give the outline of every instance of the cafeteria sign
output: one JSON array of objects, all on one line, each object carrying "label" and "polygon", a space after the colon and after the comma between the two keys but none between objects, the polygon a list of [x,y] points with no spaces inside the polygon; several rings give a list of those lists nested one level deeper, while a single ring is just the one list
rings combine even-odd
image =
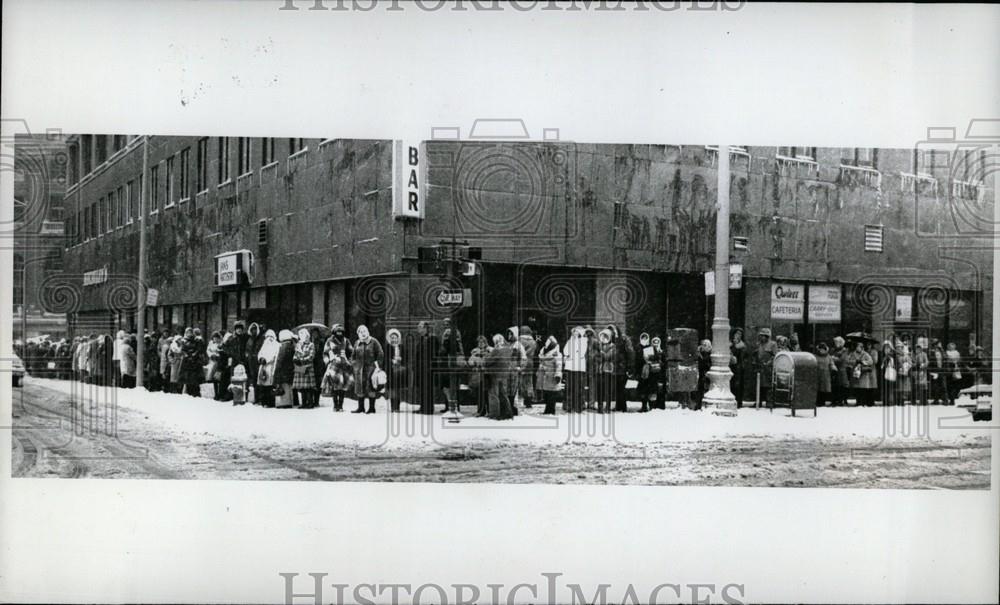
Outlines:
[{"label": "cafeteria sign", "polygon": [[785,320],[802,321],[804,314],[804,285],[798,284],[776,283],[771,286],[771,318],[777,320]]},{"label": "cafeteria sign", "polygon": [[820,322],[839,323],[841,319],[841,289],[839,285],[809,285],[808,313],[810,322]]}]

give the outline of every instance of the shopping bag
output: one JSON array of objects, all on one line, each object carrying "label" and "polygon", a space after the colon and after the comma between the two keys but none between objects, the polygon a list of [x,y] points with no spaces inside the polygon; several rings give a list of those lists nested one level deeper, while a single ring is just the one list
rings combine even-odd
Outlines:
[{"label": "shopping bag", "polygon": [[895,368],[891,366],[887,366],[884,375],[884,379],[889,382],[896,382],[897,374]]},{"label": "shopping bag", "polygon": [[371,379],[372,384],[373,388],[377,390],[382,388],[386,385],[387,381],[387,377],[385,372],[379,368],[377,362],[375,365],[375,369],[372,374]]}]

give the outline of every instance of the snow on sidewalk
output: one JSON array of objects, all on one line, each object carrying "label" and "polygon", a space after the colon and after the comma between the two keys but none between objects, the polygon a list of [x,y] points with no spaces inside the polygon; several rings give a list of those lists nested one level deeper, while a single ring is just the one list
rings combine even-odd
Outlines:
[{"label": "snow on sidewalk", "polygon": [[[457,424],[448,424],[441,414],[426,416],[413,413],[413,406],[403,403],[404,412],[388,415],[386,400],[379,399],[375,415],[349,413],[356,406],[352,399],[345,402],[344,413],[333,413],[329,399],[323,398],[321,407],[313,409],[269,409],[249,404],[238,406],[205,398],[133,389],[113,389],[118,407],[141,413],[154,423],[204,441],[222,438],[288,443],[341,443],[361,447],[424,447],[510,441],[539,444],[580,443],[618,443],[635,446],[657,442],[692,442],[735,437],[750,438],[813,439],[821,438],[914,440],[929,439],[944,443],[991,433],[998,427],[996,421],[973,423],[967,411],[949,406],[845,408],[821,408],[816,419],[809,410],[792,417],[787,409],[766,410],[742,409],[736,418],[717,416],[708,411],[676,409],[636,413],[601,415],[590,413],[568,415],[561,412],[555,417],[540,415],[541,406],[536,406],[511,420],[497,421],[471,416],[473,408],[463,407],[464,420]],[[29,383],[69,394],[83,394],[79,386],[67,381],[30,378]],[[128,425],[127,415],[120,415],[120,434],[127,439]]]}]

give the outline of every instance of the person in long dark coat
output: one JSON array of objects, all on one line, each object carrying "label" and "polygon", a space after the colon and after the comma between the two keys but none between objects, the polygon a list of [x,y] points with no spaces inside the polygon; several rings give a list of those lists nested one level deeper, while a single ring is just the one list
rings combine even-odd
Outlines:
[{"label": "person in long dark coat", "polygon": [[[358,338],[354,345],[354,356],[352,362],[354,370],[355,392],[358,408],[351,413],[375,413],[375,401],[379,394],[379,390],[372,383],[372,376],[375,370],[383,367],[383,350],[379,342],[371,336],[366,326],[360,325],[357,330]],[[365,410],[365,400],[369,401],[367,410]]]},{"label": "person in long dark coat", "polygon": [[426,414],[433,414],[435,376],[434,375],[434,358],[439,348],[437,339],[429,330],[427,322],[422,321],[417,324],[416,333],[410,342],[410,353],[409,357],[412,361],[411,365],[412,395],[413,403],[419,406],[419,413]]},{"label": "person in long dark coat", "polygon": [[[317,387],[312,395],[313,399],[313,407],[318,407],[320,404],[320,393],[319,388],[327,366],[324,362],[324,353],[325,341],[319,329],[313,328],[310,332],[310,341],[314,344],[313,365],[313,375]],[[249,340],[247,345],[249,348]]]},{"label": "person in long dark coat", "polygon": [[280,390],[275,406],[277,408],[292,408],[293,400],[292,386],[294,378],[294,366],[295,338],[291,331],[282,329],[278,336],[279,348],[275,364],[274,377],[274,387]]},{"label": "person in long dark coat", "polygon": [[492,349],[489,345],[486,336],[480,335],[477,339],[477,345],[471,352],[468,360],[469,372],[469,385],[477,404],[477,416],[488,416],[488,390],[487,381],[484,374],[486,357]]},{"label": "person in long dark coat", "polygon": [[200,397],[200,385],[203,380],[202,348],[194,336],[192,328],[187,328],[180,343],[182,356],[180,382],[183,386],[183,393],[196,397]]},{"label": "person in long dark coat", "polygon": [[831,352],[831,361],[835,367],[833,371],[832,382],[833,406],[845,406],[847,403],[847,399],[850,387],[850,381],[848,365],[849,350],[846,348],[844,339],[837,335],[833,340],[834,344],[834,348]]},{"label": "person in long dark coat", "polygon": [[640,347],[639,352],[642,362],[638,389],[642,399],[641,412],[648,412],[650,408],[650,400],[658,395],[658,387],[663,375],[663,369],[665,365],[664,355],[653,344],[648,334],[644,333],[640,335]]},{"label": "person in long dark coat", "polygon": [[615,404],[614,412],[627,412],[627,396],[625,387],[627,380],[635,374],[635,352],[633,344],[630,338],[616,326],[612,324],[606,328],[612,332],[615,351],[614,398]]},{"label": "person in long dark coat", "polygon": [[731,385],[731,390],[737,400],[737,409],[742,408],[745,385],[745,369],[747,365],[748,349],[744,337],[744,333],[742,328],[736,328],[731,332],[730,343],[730,369],[733,374]]},{"label": "person in long dark coat", "polygon": [[253,390],[254,400],[255,404],[257,401],[257,381],[259,368],[258,353],[263,342],[263,333],[260,327],[257,323],[251,323],[248,329],[245,351],[246,362],[245,365],[248,376],[247,388]]},{"label": "person in long dark coat", "polygon": [[346,393],[353,390],[353,368],[351,361],[353,354],[353,344],[346,338],[344,328],[341,324],[334,324],[331,329],[331,333],[323,348],[323,355],[325,364],[325,371],[323,380],[327,382],[328,393],[333,399],[333,411],[338,412],[343,411],[343,404]]},{"label": "person in long dark coat", "polygon": [[488,418],[500,420],[510,419],[514,417],[512,396],[507,393],[507,388],[513,356],[513,352],[502,335],[496,334],[493,338],[494,345],[491,351],[486,356],[484,373],[488,386]]}]

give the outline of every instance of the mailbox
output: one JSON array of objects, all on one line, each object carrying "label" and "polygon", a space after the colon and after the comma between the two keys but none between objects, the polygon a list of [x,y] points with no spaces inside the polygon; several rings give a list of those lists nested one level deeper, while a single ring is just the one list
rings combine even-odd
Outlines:
[{"label": "mailbox", "polygon": [[797,409],[812,409],[815,417],[817,412],[816,405],[818,386],[818,371],[817,360],[813,354],[806,352],[779,351],[776,355],[773,362],[771,410],[775,407],[787,407],[791,409],[793,417]]}]

